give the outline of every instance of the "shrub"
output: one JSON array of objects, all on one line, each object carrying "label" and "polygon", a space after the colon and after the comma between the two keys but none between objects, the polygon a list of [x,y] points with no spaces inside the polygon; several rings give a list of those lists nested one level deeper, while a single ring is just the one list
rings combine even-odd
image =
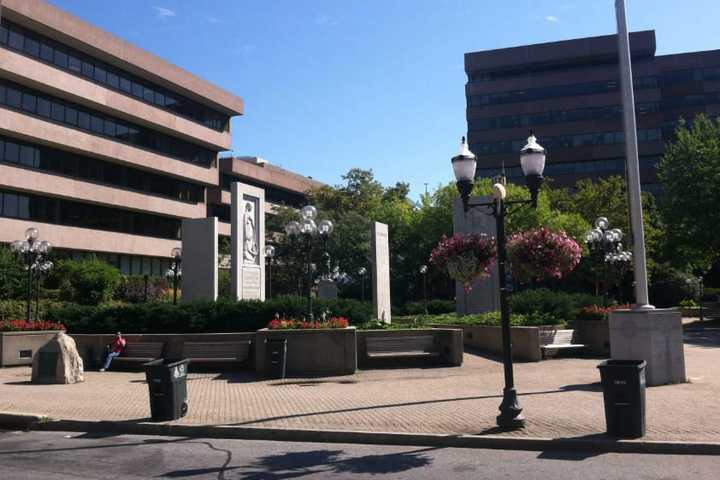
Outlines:
[{"label": "shrub", "polygon": [[[501,326],[501,315],[499,311],[493,311],[479,314],[463,315],[459,315],[455,313],[450,313],[446,314],[421,316],[418,320],[420,325],[430,325],[434,324],[447,325],[470,325],[493,326]],[[527,326],[529,321],[526,316],[519,314],[511,314],[510,323],[514,326]]]},{"label": "shrub", "polygon": [[699,306],[698,302],[692,299],[685,299],[687,300],[682,300],[679,304],[680,307],[685,308],[698,308]]},{"label": "shrub", "polygon": [[41,321],[28,322],[25,320],[0,320],[0,332],[17,331],[32,331],[55,330],[65,330],[65,326],[60,323]]},{"label": "shrub", "polygon": [[706,287],[705,286],[702,296],[701,300],[708,302],[715,302],[720,301],[720,288]]},{"label": "shrub", "polygon": [[[27,312],[27,305],[26,300],[0,300],[0,320],[25,319]],[[41,299],[40,302],[40,311],[39,318],[41,319],[45,318],[49,309],[62,305],[64,303],[51,300]],[[31,307],[34,316],[35,314],[35,302],[34,298]]]},{"label": "shrub", "polygon": [[147,277],[147,299],[145,293],[145,276],[137,275],[132,276],[123,276],[116,290],[114,295],[117,300],[132,303],[164,301],[168,287],[166,279],[162,277]]},{"label": "shrub", "polygon": [[[428,302],[427,307],[428,313],[433,315],[447,313],[455,312],[455,300],[446,300],[434,299],[429,301]],[[393,313],[397,315],[419,315],[425,313],[425,307],[424,302],[420,301],[421,302],[407,302],[403,308],[399,308],[395,311]]]},{"label": "shrub", "polygon": [[628,309],[632,306],[628,304],[624,304],[622,305],[616,305],[604,307],[602,306],[594,305],[583,307],[579,310],[576,316],[576,320],[588,320],[599,321],[608,319],[609,315],[613,310],[622,309]]},{"label": "shrub", "polygon": [[700,283],[698,278],[692,275],[670,267],[666,265],[660,265],[653,272],[649,290],[649,294],[651,303],[658,307],[673,307],[678,305],[682,300],[689,299],[697,300],[700,295]]},{"label": "shrub", "polygon": [[27,274],[22,265],[8,246],[0,245],[0,300],[4,300],[22,298],[25,294],[27,286]]},{"label": "shrub", "polygon": [[587,294],[576,294],[540,288],[526,290],[512,294],[508,299],[509,304],[512,312],[527,316],[533,324],[541,324],[540,322],[547,324],[570,322],[574,320],[579,309],[585,306],[601,304],[603,299]]},{"label": "shrub", "polygon": [[347,328],[349,325],[348,319],[341,317],[331,317],[325,320],[311,322],[294,319],[278,318],[273,320],[268,323],[267,328],[272,330],[281,329],[338,329]]},{"label": "shrub", "polygon": [[121,280],[121,275],[118,269],[107,263],[96,259],[92,259],[80,262],[68,260],[58,262],[57,273],[60,285],[61,299],[85,305],[96,305],[110,300]]}]

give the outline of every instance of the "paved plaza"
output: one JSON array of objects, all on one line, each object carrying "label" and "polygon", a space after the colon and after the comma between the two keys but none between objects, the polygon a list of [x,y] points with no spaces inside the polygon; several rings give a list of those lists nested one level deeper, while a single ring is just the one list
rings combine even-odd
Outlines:
[{"label": "paved plaza", "polygon": [[[282,380],[259,380],[251,373],[191,373],[188,378],[189,414],[176,423],[195,425],[226,425],[302,429],[467,434],[498,434],[494,427],[503,384],[502,364],[497,359],[466,351],[463,366],[452,368],[410,368],[361,371],[351,376],[316,378],[290,378]],[[526,429],[505,435],[559,438],[583,437],[605,432],[602,394],[597,367],[600,359],[563,358],[534,363],[515,363],[516,384],[528,423]],[[30,383],[30,368],[19,367],[0,370],[0,412],[43,414],[56,419],[79,420],[149,421],[148,393],[143,372],[86,372],[86,382],[73,385],[34,385]],[[647,440],[720,442],[720,418],[717,414],[717,401],[720,396],[720,328],[686,333],[685,352],[689,384],[647,388]]]}]

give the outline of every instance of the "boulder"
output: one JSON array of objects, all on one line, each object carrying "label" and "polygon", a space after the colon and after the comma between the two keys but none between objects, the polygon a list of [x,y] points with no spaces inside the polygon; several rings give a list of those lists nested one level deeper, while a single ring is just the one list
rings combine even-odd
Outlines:
[{"label": "boulder", "polygon": [[53,384],[70,384],[84,381],[83,372],[83,362],[78,352],[74,339],[63,332],[60,332],[41,348],[37,350],[33,358],[32,371],[32,383]]}]

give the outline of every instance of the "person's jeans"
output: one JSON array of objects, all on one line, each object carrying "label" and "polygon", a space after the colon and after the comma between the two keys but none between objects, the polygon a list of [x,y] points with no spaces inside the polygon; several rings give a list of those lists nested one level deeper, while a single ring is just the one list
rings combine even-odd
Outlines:
[{"label": "person's jeans", "polygon": [[104,369],[108,369],[111,363],[113,358],[119,356],[121,352],[108,352],[106,356],[104,364],[102,368]]}]

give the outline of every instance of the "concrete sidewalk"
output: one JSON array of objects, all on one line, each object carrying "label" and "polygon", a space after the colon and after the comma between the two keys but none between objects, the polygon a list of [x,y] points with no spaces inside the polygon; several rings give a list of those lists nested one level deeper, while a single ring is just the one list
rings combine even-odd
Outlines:
[{"label": "concrete sidewalk", "polygon": [[[494,427],[503,384],[502,363],[479,355],[466,353],[464,365],[456,368],[394,369],[363,371],[351,376],[312,379],[258,380],[253,375],[238,373],[190,374],[188,382],[190,408],[188,416],[174,423],[180,425],[213,425],[315,430],[459,434],[500,434]],[[602,394],[599,383],[598,359],[557,359],[534,363],[517,363],[515,370],[516,384],[528,423],[525,430],[502,434],[515,437],[575,438],[605,432]],[[149,412],[147,387],[143,373],[86,372],[86,383],[72,385],[33,385],[29,383],[30,368],[21,367],[0,370],[0,412],[33,413],[66,420],[148,421]],[[720,396],[720,329],[688,334],[685,352],[689,384],[648,388],[647,393],[647,440],[710,442],[720,442],[720,417],[717,413],[717,400]]]}]

